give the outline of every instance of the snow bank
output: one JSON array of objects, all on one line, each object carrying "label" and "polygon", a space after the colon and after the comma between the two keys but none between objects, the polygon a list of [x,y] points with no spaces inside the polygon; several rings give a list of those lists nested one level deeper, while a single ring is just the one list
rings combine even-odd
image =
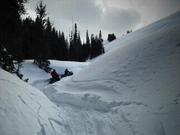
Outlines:
[{"label": "snow bank", "polygon": [[66,118],[66,117],[60,114],[60,109],[55,106],[52,102],[50,102],[48,98],[42,93],[39,90],[32,87],[20,80],[16,77],[0,69],[0,134],[3,135],[47,135],[68,134],[70,131],[64,119],[62,118]]},{"label": "snow bank", "polygon": [[[30,86],[15,77],[4,71],[0,70],[0,133],[3,135],[179,135],[180,131],[180,75],[180,46],[179,48],[180,40],[180,12],[138,31],[132,33],[122,38],[112,42],[112,46],[117,45],[113,49],[96,59],[88,66],[73,76],[51,85],[42,90],[46,96],[37,89]],[[42,75],[42,71],[35,71],[34,66],[27,63],[27,67],[23,71],[29,74],[30,77],[35,76],[33,82],[41,80]],[[62,70],[61,66],[54,61],[53,64],[58,71]],[[72,62],[69,66],[71,67]]]},{"label": "snow bank", "polygon": [[[90,131],[86,132],[86,134],[102,134],[107,135],[111,134],[118,135],[122,134],[129,135],[165,135],[163,134],[172,135],[179,135],[180,131],[180,82],[179,84],[180,76],[180,47],[178,46],[180,43],[180,12],[175,14],[138,31],[132,33],[128,35],[110,43],[114,47],[105,54],[94,60],[87,68],[83,69],[80,73],[73,76],[71,80],[59,82],[45,89],[44,92],[50,99],[60,107],[63,106],[67,109],[73,111],[73,116],[70,112],[69,115],[74,123],[79,122],[79,119],[87,124],[90,123],[89,127]],[[86,128],[84,127],[79,134],[83,134]],[[73,118],[74,114],[78,119],[78,120]]]}]

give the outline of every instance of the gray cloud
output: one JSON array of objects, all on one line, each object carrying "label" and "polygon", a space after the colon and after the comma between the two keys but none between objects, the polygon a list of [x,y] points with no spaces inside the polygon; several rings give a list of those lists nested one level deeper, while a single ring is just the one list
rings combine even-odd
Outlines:
[{"label": "gray cloud", "polygon": [[137,26],[136,25],[140,23],[140,21],[141,17],[139,13],[134,10],[130,9],[124,10],[126,9],[110,9],[112,10],[107,10],[102,20],[102,28],[107,29],[109,31],[114,32],[118,34],[119,33],[124,33],[126,30],[131,29],[132,29]]},{"label": "gray cloud", "polygon": [[[72,23],[78,23],[79,29],[82,32],[80,33],[85,33],[86,29],[90,29],[88,30],[93,33],[98,31],[95,30],[98,29],[102,14],[102,6],[96,3],[97,0],[43,0],[43,4],[44,2],[47,6],[47,9],[48,15],[56,28],[61,30],[64,31],[65,31],[66,35],[69,34],[70,31],[72,27]],[[31,15],[35,15],[34,14],[33,12],[38,2],[37,0],[31,0],[27,6]]]},{"label": "gray cloud", "polygon": [[[56,28],[66,32],[67,35],[70,30],[72,25],[72,17],[74,23],[77,22],[81,33],[85,33],[86,28],[93,33],[97,33],[100,28],[104,34],[108,35],[106,34],[112,32],[116,32],[118,36],[125,32],[128,29],[135,29],[144,26],[171,14],[176,11],[180,10],[180,0],[151,0],[153,1],[147,0],[108,0],[42,0],[47,6],[48,15],[51,19],[56,27]],[[32,15],[34,16],[33,12],[38,1],[36,0],[30,0],[29,4],[26,5]]]},{"label": "gray cloud", "polygon": [[133,9],[139,13],[140,13],[141,17],[141,22],[142,26],[146,25],[158,20],[171,14],[179,10],[180,10],[180,0],[125,0],[127,1],[121,0],[103,0],[107,3],[106,5],[115,8],[113,7],[118,8],[129,9],[129,8]]},{"label": "gray cloud", "polygon": [[[72,20],[72,18],[76,21],[83,24],[92,23],[99,19],[101,15],[102,11],[100,6],[98,6],[95,2],[95,0],[43,0],[43,2],[47,5],[47,9],[49,14],[52,18],[57,18],[67,20]],[[38,2],[34,0],[32,5],[31,3],[30,6],[31,8],[36,5],[35,2]]]}]

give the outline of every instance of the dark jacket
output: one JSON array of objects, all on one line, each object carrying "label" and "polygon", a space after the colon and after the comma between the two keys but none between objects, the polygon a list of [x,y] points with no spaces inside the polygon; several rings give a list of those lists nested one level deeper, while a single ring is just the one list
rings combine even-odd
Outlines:
[{"label": "dark jacket", "polygon": [[60,78],[58,73],[57,73],[54,69],[51,73],[52,78],[57,79],[59,79]]}]

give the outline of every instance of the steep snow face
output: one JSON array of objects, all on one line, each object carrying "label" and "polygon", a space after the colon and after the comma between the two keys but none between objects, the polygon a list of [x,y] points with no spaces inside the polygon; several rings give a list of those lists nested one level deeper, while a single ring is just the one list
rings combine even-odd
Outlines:
[{"label": "steep snow face", "polygon": [[66,116],[64,114],[60,114],[61,110],[58,108],[42,93],[39,90],[32,87],[15,77],[4,71],[0,69],[0,134],[3,135],[55,135],[62,134],[60,135],[67,134],[65,135],[71,134],[71,131],[66,122],[64,119],[66,119]]},{"label": "steep snow face", "polygon": [[63,106],[71,120],[69,121],[70,127],[73,127],[73,133],[77,135],[81,134],[118,135],[166,135],[179,135],[180,131],[180,68],[180,12],[173,15],[136,32],[130,34],[111,43],[114,48],[94,61],[86,68],[79,73],[73,76],[71,80],[59,82],[45,89],[44,92],[49,98],[61,108]]},{"label": "steep snow face", "polygon": [[[15,77],[4,71],[0,70],[0,134],[5,135],[166,135],[179,135],[180,131],[180,75],[180,37],[180,12],[174,15],[162,20],[136,32],[130,34],[111,43],[113,49],[96,59],[86,68],[68,79],[65,79],[50,86],[43,90],[46,96],[38,90],[28,85]],[[39,72],[34,77],[38,82],[37,76],[43,76],[39,70],[34,73]],[[53,66],[57,68],[60,66],[54,62]],[[24,68],[24,72],[29,72],[30,69]],[[27,62],[27,67],[32,68],[30,67]],[[54,102],[50,102],[49,99]]]}]

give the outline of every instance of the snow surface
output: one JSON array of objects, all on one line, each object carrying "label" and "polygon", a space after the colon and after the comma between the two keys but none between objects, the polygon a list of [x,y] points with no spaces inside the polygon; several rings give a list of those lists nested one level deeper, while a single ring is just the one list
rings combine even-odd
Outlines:
[{"label": "snow surface", "polygon": [[[180,129],[180,53],[180,12],[166,18],[138,31],[134,32],[114,41],[109,45],[113,48],[103,55],[93,61],[87,66],[77,72],[73,76],[50,85],[43,89],[39,90],[32,87],[6,72],[0,70],[0,133],[3,135],[180,135]],[[45,77],[41,71],[28,72],[33,64],[23,68],[25,74],[28,76],[28,73],[37,73],[35,74],[30,74],[30,78],[34,76],[33,82]],[[53,65],[61,72],[62,64],[56,61]]]},{"label": "snow surface", "polygon": [[[20,74],[21,72],[24,76],[23,77],[24,79],[28,78],[29,79],[28,83],[33,86],[39,89],[42,89],[47,86],[50,78],[51,78],[51,75],[43,70],[39,68],[38,67],[37,65],[33,63],[33,60],[24,60],[26,61],[22,62],[22,67],[20,69]],[[51,68],[56,70],[56,72],[60,74],[60,75],[65,73],[64,72],[66,68],[70,71],[71,71],[75,74],[76,74],[82,69],[88,65],[89,65],[89,62],[74,62],[62,61],[50,60],[50,66]],[[62,79],[67,79],[68,77],[64,78]]]},{"label": "snow surface", "polygon": [[[113,49],[108,51],[106,54],[101,56],[94,61],[87,67],[71,78],[71,80],[59,82],[45,89],[44,92],[50,100],[60,106],[64,105],[70,109],[75,114],[77,119],[72,119],[72,123],[80,123],[79,119],[88,125],[82,131],[86,130],[86,134],[98,134],[108,135],[110,134],[119,135],[123,134],[128,135],[165,135],[179,135],[180,131],[180,60],[180,47],[177,46],[180,42],[180,12],[179,12],[171,16],[138,31],[134,32],[111,43]],[[79,134],[85,134],[81,131]]]},{"label": "snow surface", "polygon": [[55,135],[59,134],[64,135],[62,134],[68,135],[72,134],[70,128],[64,119],[66,119],[66,117],[63,113],[61,114],[62,111],[50,101],[49,100],[41,91],[37,89],[32,87],[26,83],[22,81],[16,77],[0,69],[0,124],[0,134],[3,135]]}]

